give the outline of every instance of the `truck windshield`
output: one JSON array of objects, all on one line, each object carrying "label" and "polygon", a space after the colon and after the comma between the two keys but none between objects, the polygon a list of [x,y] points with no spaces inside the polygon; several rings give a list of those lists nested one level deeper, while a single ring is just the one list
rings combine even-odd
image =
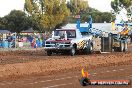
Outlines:
[{"label": "truck windshield", "polygon": [[76,38],[76,34],[75,30],[57,30],[53,33],[56,33],[53,35],[58,36],[60,36],[62,38],[63,37],[64,39],[65,35],[66,34],[67,34],[67,38]]}]

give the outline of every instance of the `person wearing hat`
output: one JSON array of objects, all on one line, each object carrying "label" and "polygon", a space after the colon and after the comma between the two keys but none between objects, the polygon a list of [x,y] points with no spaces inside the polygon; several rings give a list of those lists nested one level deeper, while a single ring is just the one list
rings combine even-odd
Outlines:
[{"label": "person wearing hat", "polygon": [[129,29],[128,24],[125,24],[123,30],[119,33],[122,35],[129,35],[130,27]]}]

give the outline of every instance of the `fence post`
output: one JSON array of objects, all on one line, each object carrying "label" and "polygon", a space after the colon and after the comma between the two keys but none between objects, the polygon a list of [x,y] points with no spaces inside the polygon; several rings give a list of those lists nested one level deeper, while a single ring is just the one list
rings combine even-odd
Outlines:
[{"label": "fence post", "polygon": [[16,31],[15,34],[15,49],[16,47],[16,37],[17,39],[16,35]]}]

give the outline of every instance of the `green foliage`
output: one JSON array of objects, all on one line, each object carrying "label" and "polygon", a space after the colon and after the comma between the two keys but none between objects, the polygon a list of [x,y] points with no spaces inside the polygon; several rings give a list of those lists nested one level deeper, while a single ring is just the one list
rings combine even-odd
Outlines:
[{"label": "green foliage", "polygon": [[33,18],[38,26],[37,28],[39,28],[39,30],[43,31],[47,30],[47,31],[55,28],[56,26],[57,25],[62,23],[67,17],[68,15],[69,17],[70,12],[66,5],[66,1],[64,0],[25,0],[25,9],[26,11],[29,15],[30,16]]},{"label": "green foliage", "polygon": [[4,22],[3,23],[6,29],[10,30],[12,32],[17,32],[18,33],[22,31],[23,30],[25,30],[29,28],[29,22],[28,18],[25,13],[19,10],[15,10],[11,11],[9,15],[5,16],[3,19]]},{"label": "green foliage", "polygon": [[114,11],[117,12],[121,10],[121,8],[124,8],[128,10],[129,8],[132,4],[132,0],[113,0],[115,1],[111,1],[111,6]]},{"label": "green foliage", "polygon": [[[93,22],[96,23],[101,23],[105,22],[109,23],[110,22],[114,19],[116,18],[110,13],[108,12],[101,12],[96,9],[92,8],[88,6],[88,2],[85,1],[87,0],[70,0],[69,4],[68,2],[67,5],[67,6],[70,10],[72,14],[71,15],[69,18],[69,22],[72,23],[76,23],[76,20],[75,15],[77,15],[79,13],[81,17],[81,21],[82,23],[87,22],[88,22],[88,18],[90,14],[91,15],[93,19]],[[84,8],[80,8],[83,7],[81,5],[83,4],[79,3],[80,2],[84,3],[85,8],[84,6]]]},{"label": "green foliage", "polygon": [[[115,15],[114,17],[111,13],[107,12],[101,12],[93,8],[91,8],[89,7],[85,12],[81,14],[81,21],[82,23],[87,22],[88,22],[88,18],[90,14],[91,15],[93,19],[93,23],[101,23],[105,22],[109,23],[115,19]],[[76,21],[77,20],[73,17],[75,16],[71,16],[69,21],[71,22],[69,23],[75,23]]]},{"label": "green foliage", "polygon": [[69,8],[71,13],[73,14],[71,15],[76,15],[81,13],[79,12],[83,12],[86,11],[89,6],[88,5],[88,1],[84,0],[69,0],[71,1],[67,3],[67,7]]},{"label": "green foliage", "polygon": [[122,5],[126,8],[130,8],[128,7],[132,5],[131,1],[132,1],[132,0],[123,0],[119,0],[120,5]]},{"label": "green foliage", "polygon": [[113,17],[111,13],[107,12],[95,12],[91,13],[91,14],[93,18],[93,22],[96,23],[104,23],[105,22],[110,23],[111,22]]},{"label": "green foliage", "polygon": [[4,18],[0,18],[0,29],[4,29],[5,28],[6,20]]},{"label": "green foliage", "polygon": [[[81,0],[71,0],[69,1],[71,2],[66,4],[65,0],[25,0],[25,6],[24,4],[25,12],[19,10],[15,10],[11,11],[8,15],[2,18],[0,18],[0,28],[4,28],[8,29],[13,32],[18,32],[18,33],[22,31],[32,27],[34,30],[38,30],[39,32],[50,31],[55,28],[59,28],[65,24],[69,22],[72,23],[76,23],[76,19],[74,17],[77,13],[81,14],[81,22],[87,22],[88,20],[88,16],[92,14],[93,22],[97,23],[101,23],[105,21],[107,22],[111,22],[112,18],[113,20],[114,18],[111,13],[105,12],[104,13],[92,8],[88,7],[88,2]],[[71,12],[71,16],[70,14]]]},{"label": "green foliage", "polygon": [[118,5],[119,6],[118,0],[113,0],[115,1],[111,1],[111,5],[112,9],[116,12],[119,11]]}]

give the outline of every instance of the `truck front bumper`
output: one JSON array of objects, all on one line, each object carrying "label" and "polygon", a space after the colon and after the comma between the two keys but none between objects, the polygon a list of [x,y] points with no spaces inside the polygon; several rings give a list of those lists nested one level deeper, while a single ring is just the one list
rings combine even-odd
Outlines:
[{"label": "truck front bumper", "polygon": [[58,51],[63,50],[70,50],[72,48],[70,47],[45,47],[44,49],[47,51],[51,50],[49,51],[55,51],[60,50]]},{"label": "truck front bumper", "polygon": [[71,48],[71,44],[69,43],[65,44],[67,43],[51,43],[47,44],[46,42],[44,49],[45,47],[46,52],[48,50],[54,51],[59,50],[57,51],[64,50],[70,50]]}]

